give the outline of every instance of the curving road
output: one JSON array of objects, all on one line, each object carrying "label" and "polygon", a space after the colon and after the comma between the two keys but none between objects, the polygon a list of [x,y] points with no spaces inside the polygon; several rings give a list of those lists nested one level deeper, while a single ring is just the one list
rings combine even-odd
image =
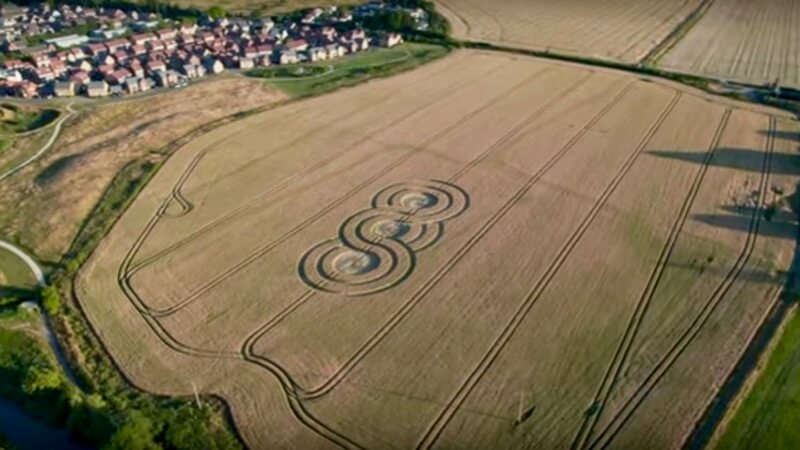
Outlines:
[{"label": "curving road", "polygon": [[45,276],[41,268],[35,260],[22,250],[14,245],[6,241],[0,240],[0,248],[6,249],[14,254],[18,257],[29,267],[35,278],[39,287],[44,287],[46,284]]},{"label": "curving road", "polygon": [[72,109],[73,103],[69,103],[66,108],[68,112],[55,122],[53,133],[48,140],[37,152],[21,163],[14,167],[0,174],[0,182],[23,168],[32,163],[51,147],[60,134],[63,123],[69,118],[73,116],[76,111]]}]

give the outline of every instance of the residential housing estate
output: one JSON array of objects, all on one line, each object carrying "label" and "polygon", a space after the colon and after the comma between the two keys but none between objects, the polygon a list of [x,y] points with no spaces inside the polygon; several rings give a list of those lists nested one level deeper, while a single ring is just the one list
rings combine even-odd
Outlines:
[{"label": "residential housing estate", "polygon": [[[192,23],[166,20],[151,12],[103,8],[90,8],[60,4],[52,7],[43,3],[30,6],[4,4],[0,13],[0,48],[4,52],[0,64],[0,95],[15,96],[22,98],[83,95],[91,97],[130,94],[181,84],[187,80],[220,73],[227,70],[248,70],[256,67],[328,60],[367,50],[373,45],[391,47],[403,41],[398,33],[372,33],[359,26],[358,15],[331,7],[310,9],[298,19],[226,17],[217,18],[203,17]],[[371,1],[354,10],[367,15],[389,6],[379,1]]]}]

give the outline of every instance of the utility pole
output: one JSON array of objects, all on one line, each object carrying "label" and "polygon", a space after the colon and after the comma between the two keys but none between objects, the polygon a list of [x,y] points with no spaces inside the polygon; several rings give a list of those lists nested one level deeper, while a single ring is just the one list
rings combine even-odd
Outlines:
[{"label": "utility pole", "polygon": [[199,409],[202,407],[199,396],[196,386],[194,382],[191,382],[192,387],[195,399],[196,404],[198,409]]}]

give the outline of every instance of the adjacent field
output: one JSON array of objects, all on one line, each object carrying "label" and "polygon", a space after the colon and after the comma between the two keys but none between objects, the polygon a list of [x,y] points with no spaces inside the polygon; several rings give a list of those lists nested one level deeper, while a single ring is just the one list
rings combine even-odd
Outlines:
[{"label": "adjacent field", "polygon": [[702,4],[703,0],[607,0],[595,1],[573,0],[497,0],[489,2],[481,0],[437,0],[438,10],[450,21],[454,37],[524,48],[576,54],[631,63],[639,62],[648,52],[664,39],[690,14]]},{"label": "adjacent field", "polygon": [[[793,139],[800,126],[780,113],[711,98],[675,84],[599,69],[507,55],[460,51],[413,72],[274,109],[209,133],[181,149],[163,167],[94,253],[76,281],[81,305],[120,368],[140,387],[157,393],[190,395],[194,387],[226,398],[246,442],[253,448],[317,448],[337,445],[349,448],[606,448],[678,448],[775,299],[791,259],[795,220],[783,197],[792,193],[800,166]],[[766,221],[764,209],[776,210]]]},{"label": "adjacent field", "polygon": [[661,61],[661,65],[667,69],[759,84],[771,83],[777,80],[781,86],[800,88],[800,43],[798,27],[800,23],[800,3],[792,0],[764,0],[760,1],[738,0],[717,0],[694,27],[675,46]]},{"label": "adjacent field", "polygon": [[800,347],[800,317],[795,310],[792,317],[788,322],[785,331],[778,341],[775,349],[752,389],[739,407],[714,448],[721,449],[749,449],[753,448],[784,449],[794,449],[800,441],[800,431],[797,426],[800,411],[797,406],[800,402]]}]

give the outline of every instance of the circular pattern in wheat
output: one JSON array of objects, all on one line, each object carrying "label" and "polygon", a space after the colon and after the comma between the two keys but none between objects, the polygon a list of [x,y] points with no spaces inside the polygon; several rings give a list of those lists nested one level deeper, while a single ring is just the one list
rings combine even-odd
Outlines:
[{"label": "circular pattern in wheat", "polygon": [[340,225],[337,238],[326,241],[311,248],[300,259],[298,270],[300,279],[311,288],[323,292],[351,296],[361,296],[375,293],[394,287],[409,276],[415,265],[416,253],[432,246],[441,238],[444,229],[443,222],[460,214],[467,206],[467,195],[451,184],[432,182],[399,183],[383,189],[372,197],[372,208],[360,211],[350,216]]}]

